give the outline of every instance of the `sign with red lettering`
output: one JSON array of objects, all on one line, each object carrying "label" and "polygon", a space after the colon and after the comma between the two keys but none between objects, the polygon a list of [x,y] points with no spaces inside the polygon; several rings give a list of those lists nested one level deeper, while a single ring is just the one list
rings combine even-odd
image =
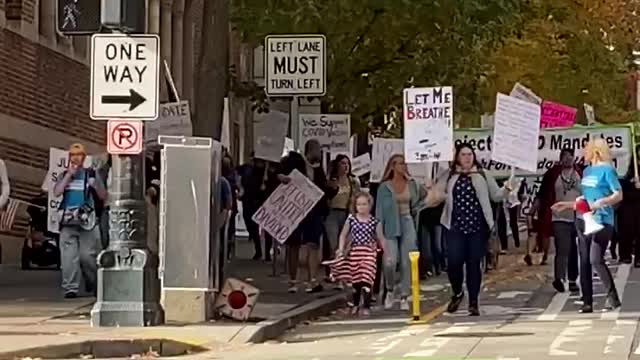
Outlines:
[{"label": "sign with red lettering", "polygon": [[107,149],[110,154],[115,155],[134,155],[142,152],[143,145],[143,123],[140,121],[108,121],[107,140]]},{"label": "sign with red lettering", "polygon": [[404,90],[404,149],[405,161],[412,163],[446,161],[453,161],[453,89],[449,86],[443,87],[419,88],[409,88]]},{"label": "sign with red lettering", "polygon": [[324,35],[270,35],[265,38],[265,62],[264,69],[266,94],[270,96],[323,96],[326,91],[326,39]]},{"label": "sign with red lettering", "polygon": [[540,128],[571,127],[575,124],[576,119],[577,109],[569,106],[548,101],[544,101],[542,104],[542,109],[540,119]]}]

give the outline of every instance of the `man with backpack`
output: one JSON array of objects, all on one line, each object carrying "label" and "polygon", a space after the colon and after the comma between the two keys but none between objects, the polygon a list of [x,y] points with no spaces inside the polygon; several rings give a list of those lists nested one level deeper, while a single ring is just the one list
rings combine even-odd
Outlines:
[{"label": "man with backpack", "polygon": [[81,280],[83,278],[88,293],[95,293],[97,282],[97,269],[96,258],[100,248],[100,232],[97,223],[96,202],[105,201],[108,195],[103,182],[93,169],[83,167],[87,152],[82,144],[72,144],[69,150],[68,168],[64,172],[54,188],[54,195],[63,197],[59,208],[61,216],[60,223],[60,236],[62,279],[62,287],[65,292],[65,298],[77,298]]}]

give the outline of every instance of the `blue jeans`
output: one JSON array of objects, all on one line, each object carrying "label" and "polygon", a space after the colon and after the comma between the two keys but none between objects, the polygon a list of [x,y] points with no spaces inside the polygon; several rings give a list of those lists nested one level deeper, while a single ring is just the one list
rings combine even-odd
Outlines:
[{"label": "blue jeans", "polygon": [[[385,285],[388,292],[393,292],[395,285],[399,282],[401,294],[402,297],[408,297],[410,293],[410,262],[409,253],[418,249],[416,245],[417,240],[416,229],[414,220],[411,215],[401,215],[399,221],[401,228],[401,236],[396,238],[386,239],[385,248],[386,253],[384,256],[384,271]],[[398,282],[396,275],[396,269],[400,263],[400,278]]]},{"label": "blue jeans", "polygon": [[81,280],[84,280],[86,286],[91,290],[95,291],[97,284],[97,256],[101,246],[100,239],[100,231],[99,226],[95,226],[92,230],[87,231],[74,226],[63,226],[60,230],[60,240],[62,279],[62,287],[65,293],[73,292],[78,294]]},{"label": "blue jeans", "polygon": [[481,261],[486,255],[486,250],[488,238],[488,231],[481,231],[470,234],[465,234],[454,229],[451,229],[446,231],[446,240],[448,248],[448,262],[447,272],[454,295],[460,295],[463,291],[463,283],[465,279],[464,269],[466,264],[466,281],[470,305],[477,305],[482,279]]}]

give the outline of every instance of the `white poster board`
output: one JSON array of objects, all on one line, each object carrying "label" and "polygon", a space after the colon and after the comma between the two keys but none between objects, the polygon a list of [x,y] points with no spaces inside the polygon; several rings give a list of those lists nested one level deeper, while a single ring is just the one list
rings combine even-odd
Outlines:
[{"label": "white poster board", "polygon": [[350,115],[346,114],[300,114],[299,132],[300,148],[303,149],[307,141],[311,139],[317,139],[324,149],[330,152],[341,152],[348,153],[350,150]]},{"label": "white poster board", "polygon": [[[48,231],[55,233],[59,233],[59,216],[58,212],[62,196],[56,198],[53,194],[53,190],[55,185],[61,177],[63,172],[68,168],[68,151],[55,148],[50,148],[49,161],[49,169],[47,173],[45,181],[43,182],[42,189],[48,192],[47,221],[47,225]],[[87,156],[84,163],[84,167],[87,168],[92,167],[92,157]]]},{"label": "white poster board", "polygon": [[254,147],[255,157],[261,159],[269,161],[279,162],[282,156],[285,145],[285,138],[288,130],[289,116],[285,113],[280,111],[272,110],[268,113],[254,114]]},{"label": "white poster board", "polygon": [[542,104],[542,98],[537,95],[531,90],[518,82],[513,87],[509,96],[535,104],[540,105]]},{"label": "white poster board", "polygon": [[369,153],[366,153],[356,157],[352,161],[352,167],[351,172],[355,175],[359,177],[364,175],[370,172],[371,165],[371,161]]},{"label": "white poster board", "polygon": [[146,147],[158,145],[157,140],[159,135],[178,136],[191,136],[193,131],[192,128],[190,108],[188,101],[184,100],[179,102],[161,104],[159,110],[159,116],[156,120],[145,123],[144,130],[144,141]]},{"label": "white poster board", "polygon": [[304,218],[312,209],[316,204],[323,197],[324,193],[299,171],[295,170],[290,175],[291,181],[287,184],[281,184],[276,189],[260,208],[256,212],[252,218],[255,222],[279,242],[284,243]]},{"label": "white poster board", "polygon": [[585,116],[587,120],[587,123],[589,126],[596,125],[596,120],[594,107],[590,104],[584,103]]},{"label": "white poster board", "polygon": [[433,161],[451,161],[453,157],[453,89],[449,86],[444,87],[412,88],[404,89],[404,150],[405,160],[410,163]]},{"label": "white poster board", "polygon": [[295,151],[295,145],[293,139],[286,137],[284,143],[284,147],[282,156],[284,157],[292,151]]},{"label": "white poster board", "polygon": [[496,161],[532,172],[536,172],[537,168],[537,161],[538,141],[540,130],[540,106],[517,98],[498,93],[497,96],[494,130],[494,144],[491,158]]},{"label": "white poster board", "polygon": [[[390,158],[394,155],[403,155],[404,145],[403,139],[374,138],[372,147],[370,183],[381,183],[383,177],[385,168]],[[429,170],[433,167],[427,163],[407,163],[408,170],[410,175],[415,178],[421,180],[425,179],[429,177]]]}]

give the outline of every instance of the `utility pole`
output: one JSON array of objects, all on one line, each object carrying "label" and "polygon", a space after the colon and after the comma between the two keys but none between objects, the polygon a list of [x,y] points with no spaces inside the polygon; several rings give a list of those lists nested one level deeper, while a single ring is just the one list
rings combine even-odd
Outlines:
[{"label": "utility pole", "polygon": [[[91,312],[91,326],[152,326],[164,323],[164,312],[160,304],[160,286],[158,274],[158,256],[149,251],[146,241],[146,214],[144,170],[144,155],[113,155],[109,191],[109,246],[98,255],[98,285],[97,300]],[[102,32],[121,34],[145,33],[145,17],[146,11],[145,0],[102,0],[101,13]],[[122,105],[125,114],[117,120],[126,121],[153,120],[153,116],[146,116],[151,108],[157,114],[158,83],[157,74],[149,74],[156,77],[155,82],[150,85],[140,82],[138,90],[131,88],[131,94],[151,88],[150,92],[137,99],[140,104],[128,106],[117,101],[104,101],[111,99],[98,91],[95,86],[92,66],[92,118],[99,119],[112,109]],[[105,47],[113,50],[133,44],[138,51],[143,43],[134,36],[127,40],[127,36],[114,37],[114,42]],[[104,55],[96,53],[96,43],[92,37],[92,58]],[[123,98],[126,94],[119,91],[115,94],[108,94]],[[97,114],[100,109],[106,109],[102,115]],[[158,42],[156,36],[155,41],[156,48]],[[109,88],[106,84],[101,89]],[[155,98],[155,102],[149,98]]]}]

